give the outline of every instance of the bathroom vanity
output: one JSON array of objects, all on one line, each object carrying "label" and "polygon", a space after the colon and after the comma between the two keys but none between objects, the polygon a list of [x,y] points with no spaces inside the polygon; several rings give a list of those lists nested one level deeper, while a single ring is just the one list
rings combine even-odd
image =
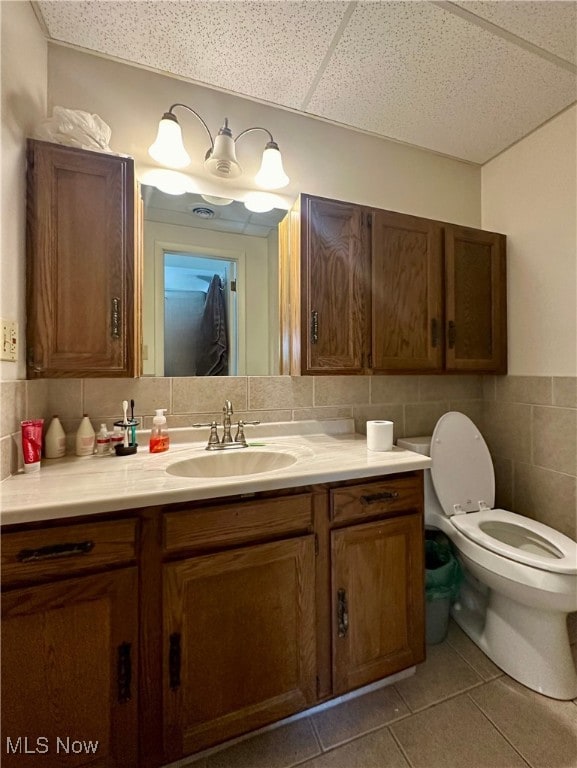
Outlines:
[{"label": "bathroom vanity", "polygon": [[194,753],[360,687],[407,670],[424,660],[423,471],[431,460],[400,448],[380,453],[367,452],[365,437],[345,431],[258,440],[263,445],[239,452],[283,452],[295,459],[290,466],[242,476],[196,477],[171,474],[170,467],[206,456],[202,443],[179,443],[167,454],[80,460],[71,458],[42,469],[39,477],[16,476],[3,483],[2,540],[2,714],[4,739],[10,737],[16,753],[3,755],[7,766],[24,764],[24,738],[29,749],[49,743],[43,765],[58,765],[57,740],[76,746],[77,764],[153,768]]}]

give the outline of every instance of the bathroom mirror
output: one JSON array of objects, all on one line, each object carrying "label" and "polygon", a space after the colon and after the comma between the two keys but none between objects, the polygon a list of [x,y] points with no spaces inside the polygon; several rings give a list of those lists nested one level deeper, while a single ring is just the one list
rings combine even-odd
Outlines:
[{"label": "bathroom mirror", "polygon": [[[266,213],[250,212],[242,202],[197,194],[169,195],[149,185],[141,185],[144,210],[143,345],[143,374],[151,376],[236,375],[279,375],[278,240],[278,225],[288,211],[276,208]],[[222,365],[223,338],[226,345],[226,366]]]}]

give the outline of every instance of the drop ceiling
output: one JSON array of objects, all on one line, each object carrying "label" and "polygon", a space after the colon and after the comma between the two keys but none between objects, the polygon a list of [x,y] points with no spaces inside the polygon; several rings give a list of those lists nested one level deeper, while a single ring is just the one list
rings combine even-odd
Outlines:
[{"label": "drop ceiling", "polygon": [[577,2],[546,0],[539,2],[490,1],[458,2],[363,0],[351,2],[316,0],[187,0],[103,0],[38,0],[34,4],[50,39],[209,86],[474,163],[484,163],[577,101]]}]

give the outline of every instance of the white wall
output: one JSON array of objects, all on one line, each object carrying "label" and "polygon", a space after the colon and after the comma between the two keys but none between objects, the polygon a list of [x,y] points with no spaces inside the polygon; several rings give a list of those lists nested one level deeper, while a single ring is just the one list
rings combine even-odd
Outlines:
[{"label": "white wall", "polygon": [[0,316],[4,319],[17,321],[19,326],[19,351],[17,363],[0,361],[0,380],[25,379],[25,168],[25,138],[30,135],[35,125],[46,117],[47,83],[47,46],[31,6],[28,2],[4,1],[0,3],[1,69],[1,187],[2,191],[1,212],[0,305]]},{"label": "white wall", "polygon": [[577,106],[573,106],[483,167],[482,172],[482,228],[507,233],[508,253],[508,301],[509,373],[513,375],[577,376]]}]

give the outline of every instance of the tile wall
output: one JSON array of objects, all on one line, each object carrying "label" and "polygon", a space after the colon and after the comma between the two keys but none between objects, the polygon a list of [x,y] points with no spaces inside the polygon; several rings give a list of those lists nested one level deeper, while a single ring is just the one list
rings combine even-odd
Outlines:
[{"label": "tile wall", "polygon": [[121,401],[135,399],[135,413],[148,428],[156,408],[166,407],[169,429],[220,418],[224,399],[232,400],[236,418],[271,422],[310,419],[354,418],[357,431],[362,433],[367,419],[383,418],[394,421],[395,438],[431,433],[438,418],[448,410],[459,410],[470,416],[482,429],[494,459],[497,482],[497,504],[539,520],[577,539],[577,377],[466,376],[280,377],[96,379],[9,381],[0,383],[0,478],[5,478],[21,464],[19,444],[19,421],[24,418],[46,418],[57,412],[72,443],[83,412],[89,414],[96,430],[103,421],[111,428],[113,421],[122,417]]}]

